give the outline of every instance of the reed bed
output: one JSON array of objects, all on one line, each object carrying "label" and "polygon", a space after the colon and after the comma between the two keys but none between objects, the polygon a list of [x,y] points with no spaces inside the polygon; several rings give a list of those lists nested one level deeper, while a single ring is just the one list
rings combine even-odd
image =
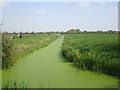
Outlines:
[{"label": "reed bed", "polygon": [[73,64],[80,69],[85,70],[89,70],[102,73],[108,74],[114,76],[120,76],[120,65],[119,56],[118,39],[118,34],[65,34],[64,36],[64,40],[62,48],[62,53],[64,57],[65,57],[67,61],[75,63]]}]

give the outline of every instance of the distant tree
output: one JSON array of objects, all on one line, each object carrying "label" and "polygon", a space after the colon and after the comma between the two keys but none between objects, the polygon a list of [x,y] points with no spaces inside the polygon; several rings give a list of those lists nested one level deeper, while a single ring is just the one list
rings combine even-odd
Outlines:
[{"label": "distant tree", "polygon": [[32,30],[31,35],[32,33],[34,37],[35,35],[34,30],[33,32]]},{"label": "distant tree", "polygon": [[109,33],[113,33],[113,30],[108,30]]},{"label": "distant tree", "polygon": [[76,29],[76,33],[80,33],[80,29]]},{"label": "distant tree", "polygon": [[60,34],[64,34],[66,32],[61,31]]},{"label": "distant tree", "polygon": [[76,33],[76,30],[75,29],[71,29],[66,32],[67,33]]},{"label": "distant tree", "polygon": [[49,35],[50,35],[49,31],[48,34]]},{"label": "distant tree", "polygon": [[113,31],[113,33],[117,33],[117,31]]},{"label": "distant tree", "polygon": [[14,34],[16,34],[15,30],[13,33]]},{"label": "distant tree", "polygon": [[97,30],[97,33],[102,33],[102,31],[101,30]]},{"label": "distant tree", "polygon": [[29,34],[28,30],[26,33],[25,31],[25,34]]},{"label": "distant tree", "polygon": [[58,34],[59,34],[59,31],[55,32]]}]

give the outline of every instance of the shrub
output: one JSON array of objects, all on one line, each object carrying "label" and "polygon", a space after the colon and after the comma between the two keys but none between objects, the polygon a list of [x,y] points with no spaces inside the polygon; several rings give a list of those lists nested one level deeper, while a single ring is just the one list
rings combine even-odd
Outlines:
[{"label": "shrub", "polygon": [[13,65],[11,54],[12,54],[12,41],[9,35],[10,34],[4,33],[2,35],[2,69],[9,69],[11,65]]}]

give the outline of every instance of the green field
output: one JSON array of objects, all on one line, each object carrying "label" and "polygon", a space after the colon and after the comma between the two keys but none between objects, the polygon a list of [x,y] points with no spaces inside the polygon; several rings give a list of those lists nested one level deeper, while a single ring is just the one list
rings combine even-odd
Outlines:
[{"label": "green field", "polygon": [[89,70],[102,73],[108,74],[114,76],[120,76],[119,69],[120,63],[118,55],[118,34],[65,34],[64,37],[64,42],[62,48],[62,53],[65,58],[66,56],[67,61],[73,62],[75,66],[79,68],[79,69],[88,70]]}]

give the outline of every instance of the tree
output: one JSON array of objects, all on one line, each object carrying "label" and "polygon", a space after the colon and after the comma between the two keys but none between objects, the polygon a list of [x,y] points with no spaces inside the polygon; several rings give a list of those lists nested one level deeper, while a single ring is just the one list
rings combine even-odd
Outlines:
[{"label": "tree", "polygon": [[15,30],[13,33],[14,34],[16,34]]},{"label": "tree", "polygon": [[32,33],[34,37],[35,35],[34,30],[33,32],[32,30],[31,35]]},{"label": "tree", "polygon": [[66,33],[77,34],[75,33],[80,33],[80,29],[71,29],[66,32]]},{"label": "tree", "polygon": [[76,30],[75,29],[71,29],[66,32],[67,33],[76,33]]},{"label": "tree", "polygon": [[80,29],[76,29],[76,33],[80,33]]},{"label": "tree", "polygon": [[25,31],[25,34],[29,34],[28,30],[26,33]]},{"label": "tree", "polygon": [[101,30],[97,30],[97,33],[102,33],[102,31]]},{"label": "tree", "polygon": [[108,30],[109,33],[113,33],[113,30]]}]

